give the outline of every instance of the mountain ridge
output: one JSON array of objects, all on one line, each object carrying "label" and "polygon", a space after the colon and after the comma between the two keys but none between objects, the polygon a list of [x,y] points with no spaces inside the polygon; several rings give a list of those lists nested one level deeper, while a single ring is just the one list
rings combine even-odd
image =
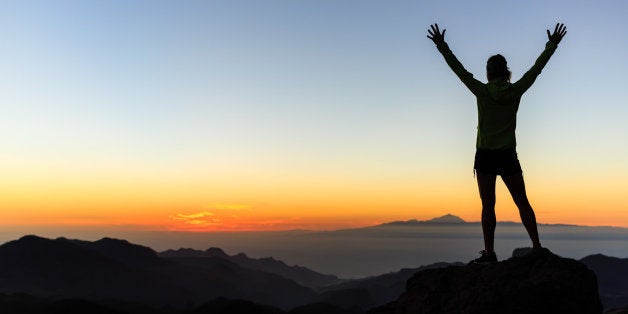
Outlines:
[{"label": "mountain ridge", "polygon": [[[448,212],[448,214],[425,220],[412,219],[386,222],[380,224],[362,227],[363,228],[383,227],[390,226],[407,226],[436,225],[442,224],[446,225],[453,224],[451,225],[460,224],[481,224],[481,221],[466,221],[457,216]],[[628,228],[612,226],[589,226],[572,224],[554,223],[540,223],[539,221],[538,225],[543,226],[572,227],[580,227],[603,228],[609,228],[628,229]],[[521,224],[520,222],[512,221],[498,221],[497,224],[506,225]]]},{"label": "mountain ridge", "polygon": [[461,224],[468,223],[459,217],[451,214],[447,214],[445,215],[426,220],[422,220],[412,219],[404,221],[396,221],[388,222],[376,225],[370,227],[391,226],[410,226],[414,225],[437,224]]},{"label": "mountain ridge", "polygon": [[[0,245],[0,292],[24,292],[39,295],[62,295],[81,298],[116,298],[156,305],[173,304],[179,307],[200,303],[215,297],[241,298],[286,309],[315,302],[331,304],[347,308],[355,305],[377,306],[389,301],[401,292],[406,280],[416,273],[426,269],[450,267],[453,263],[438,263],[364,278],[343,281],[314,290],[275,273],[248,268],[224,256],[286,267],[286,263],[272,257],[251,259],[244,252],[229,256],[221,248],[211,247],[205,251],[186,249],[172,250],[186,253],[188,257],[164,257],[150,248],[119,239],[105,238],[95,241],[71,240],[66,238],[48,239],[31,235]],[[628,304],[628,285],[622,279],[628,276],[628,258],[619,258],[598,254],[583,257],[580,261],[598,276],[600,297],[607,308],[619,308]],[[526,250],[517,249],[512,255],[525,255]],[[284,295],[289,295],[290,301],[286,303]]]},{"label": "mountain ridge", "polygon": [[257,259],[248,257],[245,253],[242,252],[231,256],[225,253],[221,248],[211,247],[204,251],[187,248],[182,248],[175,250],[170,249],[156,254],[164,258],[175,259],[194,258],[219,257],[235,263],[242,267],[276,274],[296,282],[304,286],[315,289],[320,287],[343,282],[343,280],[334,275],[321,274],[306,267],[295,265],[290,266],[283,262],[272,257],[265,257]]},{"label": "mountain ridge", "polygon": [[[30,235],[0,245],[0,292],[21,292],[44,296],[61,296],[90,299],[110,298],[133,301],[160,306],[184,307],[221,296],[231,298],[244,298],[263,304],[268,304],[283,308],[287,308],[308,303],[318,295],[312,290],[278,275],[247,269],[219,257],[205,258],[194,267],[159,257],[153,253],[151,249],[122,240],[86,241],[76,241],[60,238],[54,240]],[[120,252],[125,252],[131,258],[127,259]]]}]

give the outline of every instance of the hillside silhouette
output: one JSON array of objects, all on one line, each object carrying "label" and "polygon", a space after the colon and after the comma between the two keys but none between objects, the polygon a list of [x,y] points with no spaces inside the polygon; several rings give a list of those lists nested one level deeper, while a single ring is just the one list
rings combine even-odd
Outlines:
[{"label": "hillside silhouette", "polygon": [[462,263],[437,263],[429,265],[423,266],[416,268],[403,269],[399,271],[366,278],[353,280],[327,287],[322,291],[326,291],[328,295],[337,295],[343,292],[347,293],[351,291],[357,292],[362,291],[365,297],[359,300],[357,304],[363,304],[369,307],[379,306],[395,300],[399,295],[405,291],[405,286],[408,279],[418,272],[423,270],[448,267],[451,266],[462,266]]},{"label": "hillside silhouette", "polygon": [[599,287],[600,296],[606,308],[628,307],[628,258],[621,258],[611,257],[600,254],[596,254],[581,259],[581,262],[596,273]]},{"label": "hillside silhouette", "polygon": [[168,250],[157,254],[161,257],[176,260],[183,262],[187,260],[188,263],[195,261],[202,261],[202,258],[211,257],[218,257],[235,263],[242,267],[250,269],[262,271],[279,275],[283,277],[294,281],[304,286],[312,288],[317,288],[331,285],[339,283],[343,281],[334,275],[324,275],[304,267],[296,265],[289,266],[283,262],[270,257],[261,258],[257,259],[248,257],[245,253],[241,253],[231,256],[227,254],[220,248],[212,247],[204,251],[187,248],[183,248],[176,250]]},{"label": "hillside silhouette", "polygon": [[176,285],[168,276],[159,276],[150,271],[151,267],[146,269],[130,267],[124,263],[72,242],[65,239],[51,240],[34,236],[25,236],[18,240],[9,242],[0,247],[0,291],[11,292],[23,292],[36,295],[58,295],[88,298],[123,298],[151,304],[159,304],[165,302],[173,304],[185,304],[193,294],[183,287]]},{"label": "hillside silhouette", "polygon": [[117,299],[133,301],[158,306],[172,306],[182,308],[220,297],[249,300],[282,308],[290,308],[308,303],[316,298],[317,294],[313,290],[277,275],[243,268],[236,264],[221,258],[213,257],[205,258],[194,263],[180,263],[159,257],[151,249],[120,240],[104,239],[94,242],[70,240],[63,238],[53,240],[32,236],[25,236],[18,240],[9,242],[0,247],[0,291],[9,292],[20,292],[43,296],[59,296],[92,299]]},{"label": "hillside silhouette", "polygon": [[[599,294],[606,308],[621,308],[627,305],[625,277],[628,273],[628,260],[598,255],[587,256],[580,262],[559,257],[551,253],[538,255],[533,259],[526,254],[528,250],[515,250],[514,255],[524,255],[485,267],[471,267],[456,263],[438,263],[360,279],[338,281],[338,277],[320,274],[301,266],[290,266],[273,258],[253,259],[242,253],[230,256],[217,247],[205,251],[186,249],[174,250],[158,253],[147,247],[108,237],[94,242],[62,238],[48,239],[35,236],[25,236],[17,240],[0,245],[0,309],[22,308],[13,313],[30,313],[28,307],[36,307],[40,310],[51,308],[68,308],[73,304],[82,308],[93,308],[104,313],[174,313],[196,310],[198,314],[210,309],[240,307],[261,306],[279,313],[315,313],[323,311],[338,313],[360,313],[375,307],[374,313],[388,313],[392,304],[398,304],[418,287],[427,285],[437,287],[455,278],[460,285],[453,287],[441,286],[443,299],[456,291],[466,295],[475,289],[472,283],[494,281],[496,286],[483,287],[481,291],[492,293],[506,289],[525,292],[523,298],[536,298],[534,290],[525,290],[522,284],[537,288],[550,296],[553,291],[548,287],[568,285],[560,290],[580,289],[567,295],[566,299],[552,298],[568,304],[570,299],[591,300]],[[313,289],[286,277],[296,273],[307,279],[328,279],[334,283]]]}]

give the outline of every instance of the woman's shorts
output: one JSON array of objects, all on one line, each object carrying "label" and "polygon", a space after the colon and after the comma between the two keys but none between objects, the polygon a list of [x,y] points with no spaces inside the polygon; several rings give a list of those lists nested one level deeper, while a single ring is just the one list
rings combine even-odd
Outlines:
[{"label": "woman's shorts", "polygon": [[476,149],[474,167],[475,171],[484,174],[490,174],[495,175],[508,176],[522,173],[522,169],[515,149],[497,150],[492,150]]}]

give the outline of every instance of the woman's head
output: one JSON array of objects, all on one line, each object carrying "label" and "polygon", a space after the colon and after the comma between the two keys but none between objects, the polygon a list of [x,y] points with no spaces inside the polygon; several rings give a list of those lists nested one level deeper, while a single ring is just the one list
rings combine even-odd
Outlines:
[{"label": "woman's head", "polygon": [[502,55],[498,54],[492,56],[488,59],[486,68],[487,72],[487,78],[489,82],[496,80],[503,80],[510,81],[511,73],[508,68],[506,59]]}]

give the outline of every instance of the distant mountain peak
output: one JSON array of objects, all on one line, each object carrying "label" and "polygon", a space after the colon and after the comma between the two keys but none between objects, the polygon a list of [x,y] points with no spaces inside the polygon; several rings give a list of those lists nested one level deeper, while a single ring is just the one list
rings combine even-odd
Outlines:
[{"label": "distant mountain peak", "polygon": [[119,239],[108,237],[104,237],[99,240],[92,242],[92,244],[97,245],[115,247],[139,247],[139,245],[133,244],[123,239]]},{"label": "distant mountain peak", "polygon": [[379,226],[409,226],[431,224],[463,224],[467,222],[457,216],[450,214],[446,214],[446,215],[438,217],[428,220],[421,220],[413,219],[405,221],[395,221],[387,223],[382,224]]},{"label": "distant mountain peak", "polygon": [[16,241],[50,241],[50,239],[48,239],[35,235],[25,235],[23,236]]},{"label": "distant mountain peak", "polygon": [[430,220],[425,221],[427,222],[440,223],[465,223],[465,221],[459,217],[451,214],[446,214],[446,215],[434,218]]},{"label": "distant mountain peak", "polygon": [[225,257],[229,257],[228,256],[221,248],[214,247],[211,247],[206,250],[206,253],[211,256]]}]

